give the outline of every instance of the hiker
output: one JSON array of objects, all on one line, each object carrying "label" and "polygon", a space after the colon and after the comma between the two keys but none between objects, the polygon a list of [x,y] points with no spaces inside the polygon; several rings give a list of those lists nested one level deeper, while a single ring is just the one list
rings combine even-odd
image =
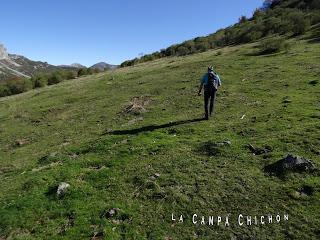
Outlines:
[{"label": "hiker", "polygon": [[[212,114],[214,110],[214,106],[216,95],[217,90],[220,85],[221,87],[221,81],[219,75],[215,73],[212,66],[208,66],[208,73],[205,74],[201,80],[201,82],[198,94],[200,97],[203,86],[204,88],[204,102],[205,114],[205,118],[207,121]],[[209,106],[209,100],[210,102],[210,109]]]}]

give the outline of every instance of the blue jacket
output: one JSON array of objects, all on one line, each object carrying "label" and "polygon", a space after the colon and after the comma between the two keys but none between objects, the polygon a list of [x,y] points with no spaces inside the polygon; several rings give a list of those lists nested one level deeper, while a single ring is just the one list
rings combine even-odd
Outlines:
[{"label": "blue jacket", "polygon": [[[216,89],[220,86],[221,86],[221,82],[220,78],[218,74],[214,73],[216,77],[215,82],[214,80],[214,85]],[[208,83],[208,76],[209,74],[207,73],[202,77],[201,82],[205,87]]]}]

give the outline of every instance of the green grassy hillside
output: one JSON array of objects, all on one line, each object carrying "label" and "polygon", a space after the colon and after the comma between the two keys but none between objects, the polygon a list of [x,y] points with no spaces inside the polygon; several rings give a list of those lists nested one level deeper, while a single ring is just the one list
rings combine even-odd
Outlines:
[{"label": "green grassy hillside", "polygon": [[[5,239],[249,239],[319,239],[320,219],[320,181],[318,173],[290,173],[283,177],[270,176],[263,171],[264,166],[276,162],[290,153],[303,156],[314,161],[319,169],[320,115],[320,44],[306,40],[290,40],[291,47],[289,51],[268,55],[257,55],[257,44],[251,44],[225,48],[185,57],[165,58],[131,67],[69,81],[18,95],[0,99],[0,238]],[[215,118],[203,122],[203,99],[196,94],[200,78],[210,64],[214,65],[222,80],[222,85],[218,94]],[[289,214],[289,221],[285,222],[253,226],[237,226],[236,221],[239,213],[244,215]],[[230,227],[193,225],[191,219],[194,213],[202,216],[231,214]],[[57,198],[55,194],[56,187],[63,181],[71,185],[65,197]],[[258,147],[269,146],[273,151],[260,155],[253,155],[246,145]],[[185,216],[185,222],[181,224],[171,222],[171,213]],[[120,208],[115,216],[108,216],[108,211],[113,208]],[[305,187],[313,190],[308,194],[298,194]],[[231,141],[231,145],[221,145],[216,143]]]}]

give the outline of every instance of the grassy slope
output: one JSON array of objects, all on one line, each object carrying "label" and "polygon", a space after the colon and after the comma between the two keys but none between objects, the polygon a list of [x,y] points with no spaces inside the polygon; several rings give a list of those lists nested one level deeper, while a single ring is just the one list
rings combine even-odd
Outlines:
[{"label": "grassy slope", "polygon": [[[264,166],[280,159],[289,153],[301,155],[314,160],[319,166],[320,106],[319,83],[314,86],[308,83],[320,77],[320,45],[303,41],[292,41],[293,47],[288,53],[260,56],[251,55],[256,51],[254,44],[222,49],[220,55],[213,51],[186,57],[162,59],[156,61],[63,83],[0,100],[0,178],[1,182],[0,199],[0,236],[11,239],[88,239],[96,233],[104,232],[105,239],[187,239],[199,237],[206,239],[256,236],[259,239],[273,238],[310,239],[319,237],[320,220],[319,203],[320,179],[316,174],[290,174],[284,179],[266,176],[262,170]],[[279,214],[290,213],[290,223],[245,227],[233,226],[227,229],[223,227],[193,226],[189,219],[193,213],[212,215],[231,213],[233,223],[237,214]],[[183,123],[178,121],[197,119],[202,116],[202,99],[196,96],[198,81],[208,65],[213,63],[224,82],[219,92],[215,119],[208,121]],[[146,111],[138,116],[120,113],[134,96],[149,95],[152,100]],[[200,151],[208,141],[219,142],[230,139],[232,146],[219,148],[215,156]],[[258,146],[270,145],[274,150],[266,157],[253,155],[243,146],[248,143]],[[71,190],[63,199],[58,200],[49,191],[62,181],[70,182]],[[310,197],[298,197],[294,193],[304,185],[312,186],[316,192]],[[182,214],[189,218],[183,225],[171,225],[171,213]],[[101,217],[104,211],[114,207],[121,208],[120,215],[112,219]],[[28,144],[19,147],[13,146],[16,139],[28,139]],[[160,173],[160,178],[151,178],[156,173]],[[136,129],[136,131],[116,131],[111,131]]]}]

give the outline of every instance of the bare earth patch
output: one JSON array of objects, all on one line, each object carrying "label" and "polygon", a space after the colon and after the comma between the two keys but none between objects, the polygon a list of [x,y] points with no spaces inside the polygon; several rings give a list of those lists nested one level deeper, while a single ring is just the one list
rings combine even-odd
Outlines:
[{"label": "bare earth patch", "polygon": [[122,112],[123,113],[127,114],[131,114],[138,115],[147,111],[146,108],[150,103],[151,101],[151,97],[149,96],[140,96],[138,97],[134,97],[130,102],[125,108]]}]

